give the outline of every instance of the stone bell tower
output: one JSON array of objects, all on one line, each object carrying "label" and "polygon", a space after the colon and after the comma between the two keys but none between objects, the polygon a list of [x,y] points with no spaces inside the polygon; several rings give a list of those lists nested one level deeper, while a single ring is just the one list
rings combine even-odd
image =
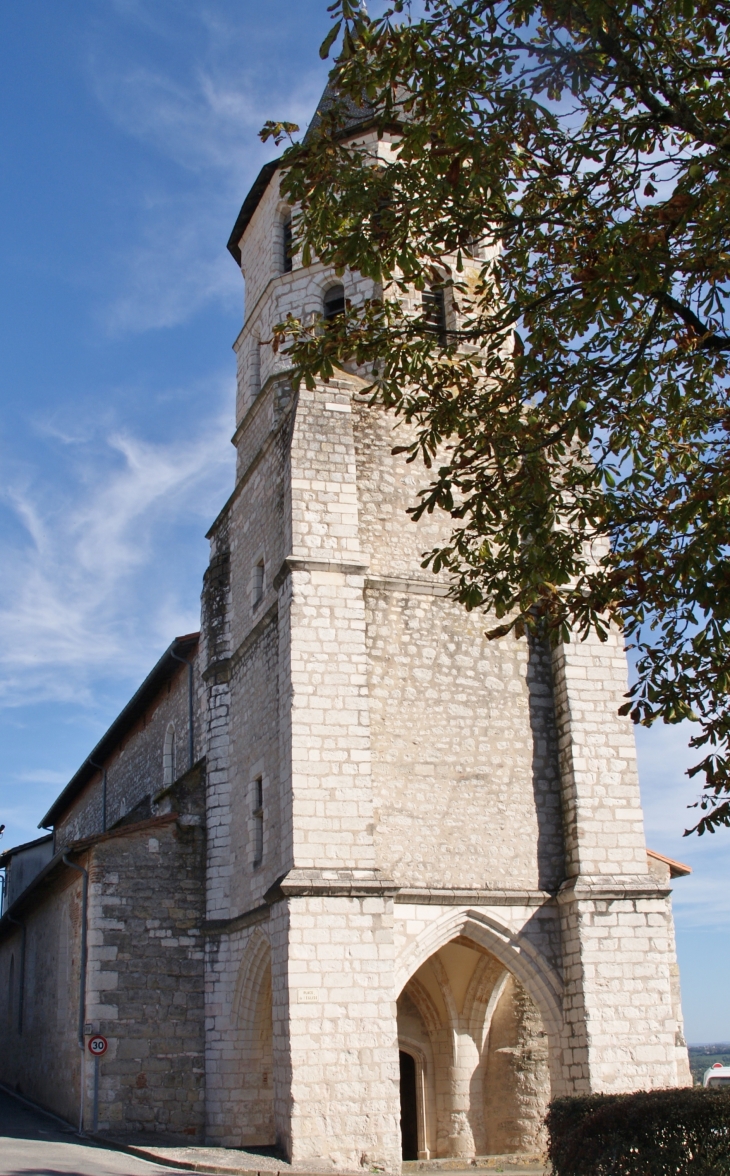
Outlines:
[{"label": "stone bell tower", "polygon": [[[533,1151],[541,1145],[541,1117],[550,1094],[677,1085],[688,1078],[678,999],[669,891],[648,869],[631,726],[615,712],[625,689],[626,665],[620,641],[570,644],[556,652],[518,640],[485,641],[485,621],[449,600],[445,582],[421,569],[421,554],[441,539],[450,520],[432,517],[415,526],[404,515],[419,486],[419,472],[391,454],[393,420],[357,397],[363,382],[350,373],[294,395],[284,357],[270,349],[271,327],[288,315],[330,314],[372,292],[366,280],[289,258],[290,220],[275,162],[265,166],[243,205],[228,246],[245,275],[245,324],[235,344],[238,364],[236,487],[211,529],[211,559],[203,595],[202,661],[207,691],[207,1129],[210,1140],[231,1146],[277,1144],[299,1169],[399,1172],[401,1159]],[[354,116],[353,134],[378,138]]]}]

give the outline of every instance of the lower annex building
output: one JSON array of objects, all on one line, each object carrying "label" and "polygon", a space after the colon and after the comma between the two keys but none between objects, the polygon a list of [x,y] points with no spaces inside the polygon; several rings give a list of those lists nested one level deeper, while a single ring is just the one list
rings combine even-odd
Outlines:
[{"label": "lower annex building", "polygon": [[[619,634],[550,648],[509,637],[488,642],[484,616],[467,613],[448,596],[448,584],[421,568],[421,553],[438,543],[450,521],[429,516],[414,526],[404,514],[418,489],[418,472],[393,452],[393,420],[359,395],[363,382],[354,371],[294,394],[284,357],[270,348],[271,326],[287,315],[325,314],[374,291],[363,278],[290,257],[291,211],[280,196],[278,165],[265,166],[241,210],[228,247],[245,275],[245,322],[237,343],[236,487],[210,530],[211,556],[203,587],[200,633],[176,638],[40,823],[48,835],[2,854],[7,890],[0,925],[0,1082],[73,1121],[109,1134],[242,1146],[277,1146],[298,1169],[398,1172],[402,1160],[533,1152],[540,1148],[543,1112],[552,1095],[689,1085],[668,883],[688,869],[646,849],[631,724],[617,713],[626,689],[626,661]],[[94,1097],[94,1063],[84,1045],[95,1032],[108,1038]],[[390,144],[360,116],[351,131],[378,153]],[[458,312],[441,290],[439,310],[447,324]]]}]

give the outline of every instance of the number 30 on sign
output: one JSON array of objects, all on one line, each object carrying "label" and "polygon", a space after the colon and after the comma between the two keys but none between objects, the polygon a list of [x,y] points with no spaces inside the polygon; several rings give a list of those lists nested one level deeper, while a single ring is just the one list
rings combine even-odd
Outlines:
[{"label": "number 30 on sign", "polygon": [[107,1051],[108,1045],[107,1039],[101,1035],[95,1035],[88,1040],[88,1050],[95,1056],[101,1056]]}]

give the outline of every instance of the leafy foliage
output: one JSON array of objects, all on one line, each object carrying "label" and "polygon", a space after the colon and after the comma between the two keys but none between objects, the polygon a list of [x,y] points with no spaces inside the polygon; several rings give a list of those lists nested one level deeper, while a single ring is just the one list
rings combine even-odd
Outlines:
[{"label": "leafy foliage", "polygon": [[[289,320],[278,329],[300,379],[330,376],[337,365],[356,363],[372,374],[372,395],[414,426],[408,457],[422,456],[432,475],[412,515],[441,508],[455,519],[451,540],[427,556],[426,565],[453,573],[456,594],[468,608],[487,607],[502,623],[490,635],[541,629],[557,640],[569,632],[605,634],[610,621],[620,624],[637,649],[638,676],[625,709],[638,722],[696,720],[702,759],[689,773],[706,776],[698,832],[730,824],[730,636],[728,323],[730,175],[730,71],[727,0],[424,0],[420,19],[404,18],[401,0],[375,19],[355,0],[336,0],[323,55],[343,37],[334,79],[342,101],[323,113],[315,130],[285,152],[284,190],[297,209],[296,232],[305,258],[359,271],[375,281],[375,296],[322,327]],[[436,333],[407,297],[436,283],[447,294],[448,331]],[[375,156],[341,131],[354,101],[392,149]]]},{"label": "leafy foliage", "polygon": [[546,1121],[549,1137],[548,1154],[554,1176],[688,1176],[723,1176],[730,1173],[730,1091],[690,1087],[620,1095],[594,1095],[581,1098],[562,1098],[551,1102]]}]

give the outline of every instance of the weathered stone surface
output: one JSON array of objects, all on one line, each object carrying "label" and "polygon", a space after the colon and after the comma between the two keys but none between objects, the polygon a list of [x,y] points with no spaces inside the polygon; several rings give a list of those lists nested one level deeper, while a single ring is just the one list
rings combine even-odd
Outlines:
[{"label": "weathered stone surface", "polygon": [[[99,839],[99,780],[92,781],[57,825],[58,847],[81,837],[91,876],[88,1017],[111,1041],[102,1069],[102,1124],[117,1132],[193,1133],[225,1147],[278,1145],[297,1169],[398,1172],[403,1139],[415,1159],[472,1159],[476,1153],[532,1152],[542,1144],[541,1114],[551,1094],[673,1086],[688,1081],[667,876],[648,871],[631,724],[616,713],[626,687],[626,661],[619,637],[549,648],[509,638],[487,641],[488,617],[466,613],[448,597],[448,584],[421,567],[423,554],[448,533],[450,519],[435,513],[414,525],[405,514],[427,474],[392,451],[405,430],[364,398],[362,372],[339,372],[327,383],[293,392],[286,356],[270,347],[272,326],[286,316],[320,314],[324,292],[338,278],[319,263],[284,272],[282,219],[286,214],[275,174],[240,244],[246,283],[246,322],[237,341],[236,485],[210,532],[211,561],[203,586],[201,637],[195,668],[195,758],[205,765],[204,795],[193,772],[164,791],[164,733],[186,730],[187,680],[184,666],[108,763],[109,802],[118,828]],[[78,973],[78,881],[60,866],[29,909],[26,996],[37,1033],[46,1033],[71,1078],[58,1094],[59,1062],[19,1060],[12,1004],[0,1012],[5,1073],[66,1114],[78,1104],[78,1056],[67,989]],[[0,978],[18,967],[19,929],[6,925],[0,944]],[[373,285],[345,272],[345,295],[354,300],[373,294]],[[399,1095],[399,1052],[405,1054],[403,1115]]]}]

